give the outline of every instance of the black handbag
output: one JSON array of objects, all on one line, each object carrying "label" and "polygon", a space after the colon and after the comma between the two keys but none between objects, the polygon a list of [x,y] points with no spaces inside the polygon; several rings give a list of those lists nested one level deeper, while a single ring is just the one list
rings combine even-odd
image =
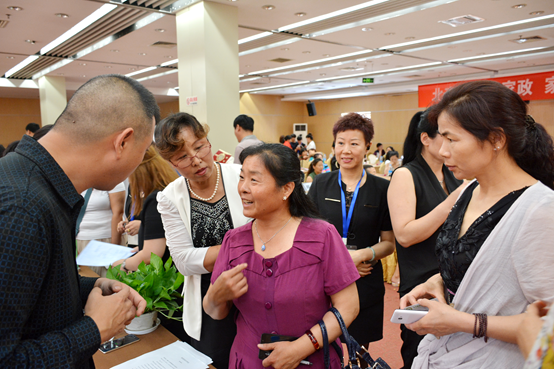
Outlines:
[{"label": "black handbag", "polygon": [[[366,362],[371,369],[390,369],[390,366],[381,358],[373,360],[368,351],[357,343],[350,335],[339,312],[336,308],[332,307],[330,310],[336,317],[343,334],[344,340],[348,350],[348,364],[345,366],[343,365],[344,361],[343,359],[342,350],[335,341],[331,344],[341,359],[341,369],[360,369],[360,358]],[[323,344],[325,369],[329,368],[330,364],[329,343],[327,331],[323,320],[319,320],[319,324],[322,332],[323,340]]]}]

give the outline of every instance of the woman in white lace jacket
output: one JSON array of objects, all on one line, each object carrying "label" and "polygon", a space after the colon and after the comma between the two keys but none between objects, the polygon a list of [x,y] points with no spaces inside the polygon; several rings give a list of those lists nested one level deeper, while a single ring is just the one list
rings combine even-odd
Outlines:
[{"label": "woman in white lace jacket", "polygon": [[193,116],[186,113],[179,113],[162,120],[156,128],[155,135],[156,146],[162,157],[169,161],[182,176],[166,187],[164,191],[158,194],[158,210],[162,217],[169,251],[177,268],[185,277],[183,292],[184,297],[183,320],[184,329],[191,338],[191,345],[212,358],[215,367],[224,368],[228,366],[229,353],[236,331],[232,314],[225,320],[215,321],[202,311],[202,299],[209,288],[211,273],[225,233],[230,229],[239,227],[247,223],[248,219],[243,216],[242,204],[237,188],[241,166],[221,164],[214,162],[210,144],[207,137],[208,127],[201,124]]}]

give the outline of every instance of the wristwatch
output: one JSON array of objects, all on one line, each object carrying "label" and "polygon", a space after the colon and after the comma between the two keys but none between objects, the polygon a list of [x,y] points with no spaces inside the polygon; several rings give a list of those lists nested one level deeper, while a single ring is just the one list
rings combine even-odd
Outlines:
[{"label": "wristwatch", "polygon": [[127,268],[126,267],[126,258],[122,263],[120,269],[124,270],[124,271],[128,272]]}]

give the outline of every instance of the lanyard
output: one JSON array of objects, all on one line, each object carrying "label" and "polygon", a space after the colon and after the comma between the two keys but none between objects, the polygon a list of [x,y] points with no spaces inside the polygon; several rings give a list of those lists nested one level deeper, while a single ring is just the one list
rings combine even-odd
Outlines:
[{"label": "lanyard", "polygon": [[135,207],[135,202],[132,203],[131,216],[130,221],[134,221],[135,219],[134,213]]},{"label": "lanyard", "polygon": [[341,191],[341,198],[343,229],[343,240],[346,245],[348,231],[351,221],[353,213],[354,207],[358,194],[360,185],[363,178],[365,170],[362,171],[362,176],[357,185],[353,194],[352,199],[347,217],[346,212],[346,203],[345,194],[342,187],[341,173],[339,169],[338,183]]}]

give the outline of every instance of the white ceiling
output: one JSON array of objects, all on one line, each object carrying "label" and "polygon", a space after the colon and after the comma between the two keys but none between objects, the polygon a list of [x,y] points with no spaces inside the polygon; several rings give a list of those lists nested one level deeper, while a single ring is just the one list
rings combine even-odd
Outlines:
[{"label": "white ceiling", "polygon": [[[263,0],[214,1],[238,7],[240,40],[272,29],[274,35],[239,44],[240,90],[254,93],[279,95],[289,101],[418,91],[416,86],[431,83],[550,71],[554,71],[554,0],[493,0]],[[175,19],[173,10],[161,12],[155,7],[183,6],[188,0],[127,0],[104,19],[106,35],[116,34],[112,42],[101,45],[88,34],[80,34],[71,41],[72,51],[67,55],[60,51],[47,54],[29,66],[35,68],[32,75],[52,64],[74,57],[73,62],[50,71],[47,75],[65,77],[69,96],[84,82],[97,75],[109,73],[126,74],[149,67],[158,66],[157,70],[133,76],[138,79],[176,70],[177,64],[161,68],[160,64],[176,58],[177,49],[150,46],[157,41],[176,43]],[[41,49],[108,2],[103,0],[0,0],[0,21],[10,21],[0,32],[0,76],[31,55],[39,53]],[[0,79],[0,97],[39,98],[36,81],[29,79]],[[155,94],[159,102],[176,100],[177,72],[141,82]],[[306,25],[297,25],[290,28],[297,36],[276,32],[285,26],[333,13],[354,6],[360,9]],[[454,27],[438,22],[463,15],[472,15],[485,19],[480,22]],[[150,23],[124,35],[116,33],[127,27],[124,18],[131,24],[142,18]],[[510,41],[521,37],[541,36],[543,40],[518,44]],[[374,84],[362,84],[363,76],[374,77]],[[277,58],[291,59],[283,64],[271,60]],[[263,10],[262,5],[274,5],[274,10]],[[22,7],[21,11],[9,10],[9,6]],[[56,13],[69,14],[68,18],[56,17]],[[300,12],[307,13],[302,17],[295,16]],[[522,2],[525,7],[513,8]],[[536,15],[530,13],[539,11],[544,13]],[[33,45],[24,40],[35,40]],[[122,0],[112,0],[111,5]]]}]

